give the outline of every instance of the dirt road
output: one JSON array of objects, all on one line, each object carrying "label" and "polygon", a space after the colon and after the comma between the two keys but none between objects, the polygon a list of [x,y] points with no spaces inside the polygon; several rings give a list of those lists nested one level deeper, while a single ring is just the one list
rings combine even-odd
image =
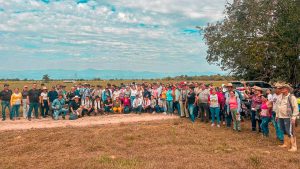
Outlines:
[{"label": "dirt road", "polygon": [[100,125],[111,124],[128,123],[143,122],[161,120],[173,119],[177,119],[179,117],[175,116],[170,116],[159,114],[144,114],[140,115],[132,114],[121,114],[117,115],[101,116],[96,116],[84,117],[73,121],[69,120],[61,120],[55,121],[50,118],[42,119],[34,119],[30,121],[23,119],[14,121],[8,120],[0,122],[0,131],[15,130],[20,130],[35,129],[46,128],[69,127],[80,127],[91,126]]}]

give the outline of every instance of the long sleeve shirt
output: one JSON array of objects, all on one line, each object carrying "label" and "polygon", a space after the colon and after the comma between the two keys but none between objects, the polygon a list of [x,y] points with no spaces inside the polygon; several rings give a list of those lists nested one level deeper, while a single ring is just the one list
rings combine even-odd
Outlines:
[{"label": "long sleeve shirt", "polygon": [[298,105],[296,97],[292,95],[288,94],[287,96],[282,95],[278,96],[276,103],[276,117],[281,118],[289,118],[296,119],[299,114]]}]

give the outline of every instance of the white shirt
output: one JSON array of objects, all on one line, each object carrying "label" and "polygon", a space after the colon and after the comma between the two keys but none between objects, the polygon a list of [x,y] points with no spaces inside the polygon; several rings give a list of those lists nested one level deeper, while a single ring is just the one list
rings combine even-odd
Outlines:
[{"label": "white shirt", "polygon": [[48,100],[48,93],[42,92],[41,95],[42,99],[44,100]]},{"label": "white shirt", "polygon": [[93,101],[84,99],[83,98],[82,103],[81,105],[86,109],[88,109],[92,107],[92,102]]},{"label": "white shirt", "polygon": [[129,96],[133,96],[136,97],[137,93],[137,92],[136,88],[135,90],[131,89],[131,95]]},{"label": "white shirt", "polygon": [[143,100],[140,98],[136,98],[133,103],[133,107],[136,108],[139,106],[142,106]]}]

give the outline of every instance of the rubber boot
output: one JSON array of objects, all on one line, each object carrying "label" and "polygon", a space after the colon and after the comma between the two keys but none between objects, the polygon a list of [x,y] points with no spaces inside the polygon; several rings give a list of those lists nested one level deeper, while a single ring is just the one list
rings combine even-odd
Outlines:
[{"label": "rubber boot", "polygon": [[296,152],[297,150],[296,137],[291,137],[291,142],[290,140],[291,144],[291,148],[287,151],[292,152]]},{"label": "rubber boot", "polygon": [[284,140],[282,141],[284,141],[283,145],[279,145],[279,147],[284,148],[288,148],[290,143],[289,138],[287,135],[284,135]]}]

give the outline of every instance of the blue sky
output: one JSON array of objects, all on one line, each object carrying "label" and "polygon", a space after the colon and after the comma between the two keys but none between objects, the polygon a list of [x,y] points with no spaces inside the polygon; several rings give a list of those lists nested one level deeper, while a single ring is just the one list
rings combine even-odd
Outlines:
[{"label": "blue sky", "polygon": [[207,47],[194,26],[204,26],[209,22],[214,22],[223,18],[223,12],[226,1],[222,0],[0,0],[0,58],[2,62],[0,69],[28,70],[47,69],[113,69],[161,72],[203,72],[207,71],[220,72],[220,68],[208,64],[205,59]]}]

